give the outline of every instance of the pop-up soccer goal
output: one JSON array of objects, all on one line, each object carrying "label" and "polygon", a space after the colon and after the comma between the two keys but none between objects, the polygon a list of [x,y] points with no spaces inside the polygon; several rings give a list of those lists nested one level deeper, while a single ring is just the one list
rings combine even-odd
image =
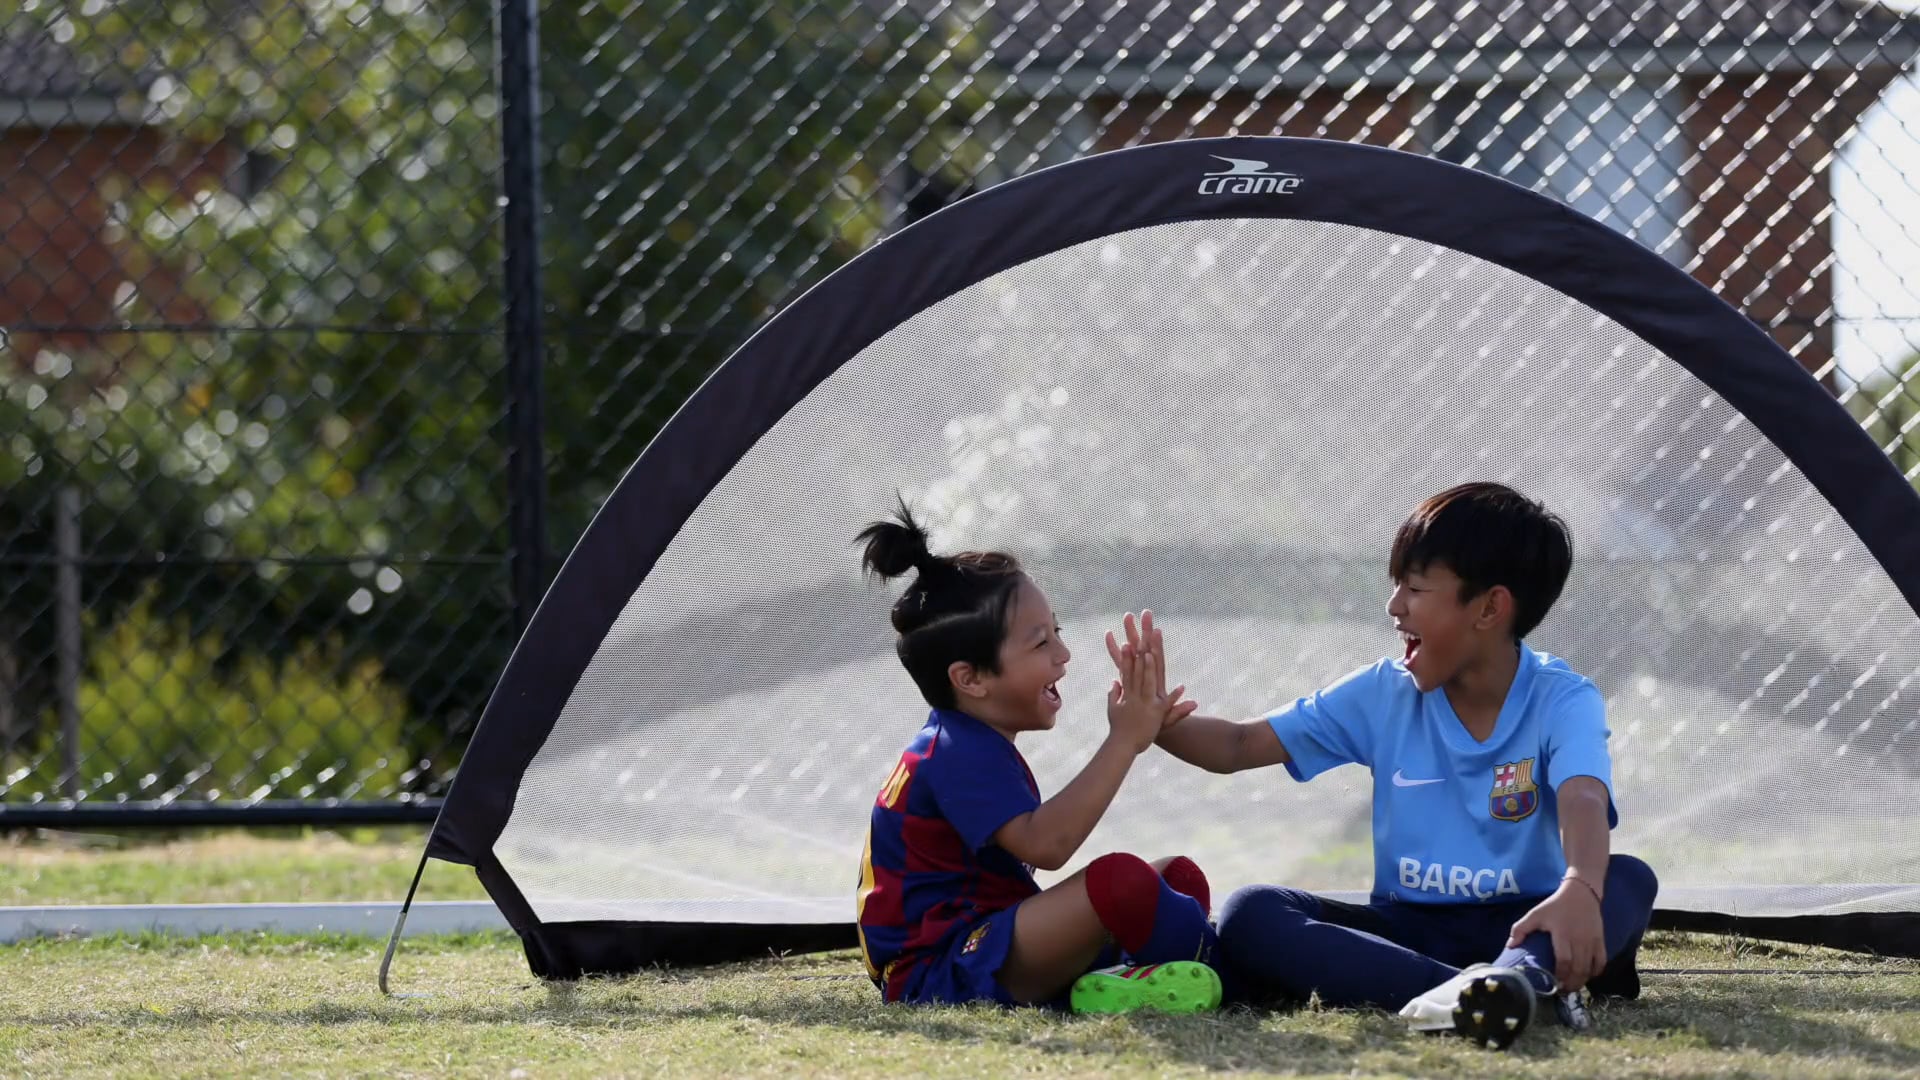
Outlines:
[{"label": "pop-up soccer goal", "polygon": [[[1268,710],[1400,647],[1384,610],[1391,531],[1421,498],[1468,478],[1507,481],[1566,517],[1576,537],[1568,591],[1528,644],[1565,657],[1607,696],[1620,818],[1613,845],[1657,867],[1663,921],[1920,956],[1920,497],[1822,385],[1757,327],[1662,258],[1567,207],[1486,175],[1405,153],[1336,142],[1255,138],[1167,143],[1100,155],[994,187],[886,239],[774,317],[696,393],[632,466],[567,561],[504,671],[431,834],[428,855],[474,866],[541,974],[555,976],[851,944],[858,857],[874,793],[927,710],[892,652],[888,590],[860,579],[851,537],[902,492],[927,513],[943,549],[1005,547],[1021,555],[1062,616],[1075,651],[1059,730],[1021,741],[1045,793],[1058,790],[1104,732],[1104,631],[1129,609],[1152,608],[1168,631],[1173,671],[1210,713],[1246,716]],[[1368,887],[1370,777],[1354,767],[1301,786],[1276,769],[1218,778],[1151,751],[1082,852],[1189,853],[1225,891],[1258,880],[1337,892]]]}]

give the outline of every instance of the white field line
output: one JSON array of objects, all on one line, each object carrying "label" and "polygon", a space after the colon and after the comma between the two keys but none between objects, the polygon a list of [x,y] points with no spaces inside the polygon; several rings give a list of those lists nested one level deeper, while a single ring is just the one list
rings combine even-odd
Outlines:
[{"label": "white field line", "polygon": [[[383,938],[391,932],[401,904],[394,902],[350,902],[36,906],[0,907],[0,942],[7,943],[47,936],[158,932],[187,936],[260,931],[295,934],[340,933]],[[413,903],[404,930],[405,937],[509,929],[508,924],[491,901],[433,901]]]}]

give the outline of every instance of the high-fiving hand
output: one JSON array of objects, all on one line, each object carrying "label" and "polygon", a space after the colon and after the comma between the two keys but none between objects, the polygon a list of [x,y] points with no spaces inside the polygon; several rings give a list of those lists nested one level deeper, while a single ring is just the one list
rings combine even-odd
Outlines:
[{"label": "high-fiving hand", "polygon": [[1130,612],[1122,621],[1126,642],[1122,645],[1110,630],[1106,635],[1106,646],[1119,674],[1109,691],[1108,714],[1110,727],[1115,735],[1126,739],[1143,752],[1161,732],[1197,710],[1197,703],[1183,700],[1185,686],[1166,691],[1164,646],[1160,631],[1153,624],[1151,612],[1143,612],[1138,623]]}]

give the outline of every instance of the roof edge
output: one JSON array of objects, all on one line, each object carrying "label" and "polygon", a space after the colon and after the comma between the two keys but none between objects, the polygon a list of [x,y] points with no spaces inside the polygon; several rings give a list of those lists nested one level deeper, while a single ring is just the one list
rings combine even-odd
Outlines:
[{"label": "roof edge", "polygon": [[1751,75],[1824,71],[1848,72],[1905,70],[1920,53],[1920,33],[1883,42],[1808,43],[1778,40],[1716,46],[1668,45],[1604,49],[1526,48],[1503,50],[1430,51],[1418,54],[1385,51],[1308,54],[1277,62],[1252,56],[1237,62],[1218,57],[1196,67],[1174,58],[1149,68],[1136,63],[1097,64],[1091,59],[1049,70],[1037,62],[1013,77],[1016,83],[1039,97],[1068,93],[1079,97],[1106,89],[1130,94],[1142,91],[1211,91],[1234,85],[1306,90],[1360,83],[1433,85],[1449,81],[1474,83],[1507,82],[1544,78],[1556,81],[1578,77]]},{"label": "roof edge", "polygon": [[158,125],[164,119],[152,104],[142,99],[83,94],[71,97],[0,98],[0,130],[65,128],[79,126],[126,125],[145,127]]}]

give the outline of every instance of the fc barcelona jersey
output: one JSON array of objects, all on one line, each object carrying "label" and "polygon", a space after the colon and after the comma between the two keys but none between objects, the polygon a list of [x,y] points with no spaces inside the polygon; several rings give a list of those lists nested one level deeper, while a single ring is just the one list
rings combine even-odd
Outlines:
[{"label": "fc barcelona jersey", "polygon": [[902,997],[923,965],[945,951],[955,935],[1039,892],[1030,869],[990,840],[1009,821],[1040,806],[1039,792],[1028,766],[1011,741],[983,723],[958,711],[935,710],[900,758],[874,803],[860,874],[856,917],[868,973],[889,1001]]},{"label": "fc barcelona jersey", "polygon": [[[1384,660],[1273,713],[1267,718],[1289,755],[1288,771],[1299,781],[1347,762],[1369,766],[1373,775],[1374,899],[1419,903],[1487,903],[1545,896],[1557,889],[1566,869],[1554,790],[1572,776],[1592,776],[1612,790],[1604,703],[1597,688],[1559,659],[1521,646],[1515,677],[1491,735],[1485,743],[1475,741],[1453,711],[1443,688],[1421,693],[1400,660]],[[1610,797],[1609,826],[1618,823]]]}]

